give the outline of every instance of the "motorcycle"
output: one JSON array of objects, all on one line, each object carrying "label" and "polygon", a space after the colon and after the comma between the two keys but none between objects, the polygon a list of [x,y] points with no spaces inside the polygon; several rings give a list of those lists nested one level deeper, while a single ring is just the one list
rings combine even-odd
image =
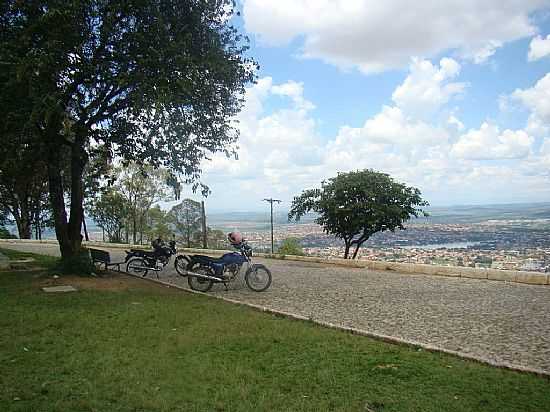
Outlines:
[{"label": "motorcycle", "polygon": [[210,290],[215,282],[224,284],[226,291],[228,283],[234,281],[244,265],[248,266],[247,267],[244,277],[246,283],[249,288],[254,291],[259,292],[265,291],[271,285],[272,279],[272,275],[268,268],[261,264],[253,264],[251,259],[252,255],[252,249],[244,239],[237,244],[231,244],[236,248],[238,252],[225,253],[221,258],[214,258],[203,255],[178,255],[175,261],[175,267],[177,272],[180,276],[187,277],[189,287],[193,290],[202,292],[206,292]]},{"label": "motorcycle", "polygon": [[126,264],[126,271],[144,277],[150,272],[155,272],[158,279],[159,277],[158,273],[163,270],[165,266],[169,263],[171,256],[177,254],[176,246],[176,242],[172,240],[166,245],[160,238],[153,241],[152,242],[153,251],[147,251],[139,249],[131,249],[126,252],[125,262]]}]

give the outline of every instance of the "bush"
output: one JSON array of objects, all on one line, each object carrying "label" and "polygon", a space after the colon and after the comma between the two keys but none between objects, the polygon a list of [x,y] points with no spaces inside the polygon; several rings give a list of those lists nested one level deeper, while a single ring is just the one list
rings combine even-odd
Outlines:
[{"label": "bush", "polygon": [[294,238],[285,238],[279,247],[277,253],[284,255],[290,255],[303,256],[304,254],[301,246],[298,239]]},{"label": "bush", "polygon": [[17,239],[17,236],[14,235],[9,232],[5,227],[1,226],[0,227],[0,239]]}]

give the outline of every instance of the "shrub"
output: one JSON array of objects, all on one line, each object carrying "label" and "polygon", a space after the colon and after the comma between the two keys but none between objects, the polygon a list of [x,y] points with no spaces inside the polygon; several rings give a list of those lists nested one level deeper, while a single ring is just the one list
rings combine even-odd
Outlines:
[{"label": "shrub", "polygon": [[278,249],[278,254],[303,256],[304,255],[301,244],[298,239],[294,238],[285,238],[281,244]]}]

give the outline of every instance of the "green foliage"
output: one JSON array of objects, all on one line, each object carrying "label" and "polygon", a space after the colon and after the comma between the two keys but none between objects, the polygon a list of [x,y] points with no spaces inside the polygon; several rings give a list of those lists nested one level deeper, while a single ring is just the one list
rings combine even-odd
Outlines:
[{"label": "green foliage", "polygon": [[0,239],[16,239],[17,237],[9,232],[4,226],[0,226]]},{"label": "green foliage", "polygon": [[284,255],[293,255],[300,256],[304,255],[301,244],[298,239],[292,237],[284,239],[278,249],[277,253]]},{"label": "green foliage", "polygon": [[134,163],[130,163],[124,168],[117,168],[114,172],[114,176],[117,180],[115,188],[123,197],[127,206],[127,226],[131,231],[133,244],[143,239],[143,235],[147,236],[148,226],[148,214],[153,204],[162,200],[168,200],[168,187],[166,183],[167,170],[163,169],[155,169],[150,166],[145,166]]},{"label": "green foliage", "polygon": [[215,249],[219,250],[226,249],[228,244],[226,233],[220,230],[207,227],[207,245],[209,249]]},{"label": "green foliage", "polygon": [[[364,411],[398,412],[409,411],[436,412],[458,411],[507,412],[547,412],[550,401],[550,381],[535,375],[511,371],[461,359],[457,357],[384,342],[252,310],[248,308],[125,277],[98,279],[86,283],[86,290],[53,296],[36,291],[37,272],[1,274],[0,281],[2,372],[0,391],[0,410],[5,411],[174,411]],[[218,389],[211,390],[214,381]]]},{"label": "green foliage", "polygon": [[195,201],[191,199],[184,199],[182,202],[172,208],[169,212],[174,229],[178,239],[183,241],[187,247],[191,247],[193,240],[198,240],[199,245],[201,243],[200,238],[202,228],[201,227],[202,223],[201,206],[200,202]]},{"label": "green foliage", "polygon": [[106,188],[101,194],[91,205],[90,210],[90,215],[94,220],[98,226],[104,229],[108,237],[109,242],[117,243],[121,243],[123,239],[122,232],[125,226],[129,209],[129,205],[125,198],[114,188]]},{"label": "green foliage", "polygon": [[349,248],[355,244],[354,259],[360,247],[374,233],[389,230],[404,229],[403,223],[413,217],[427,214],[421,209],[429,203],[422,199],[421,194],[419,190],[394,181],[389,175],[368,169],[343,173],[322,183],[321,189],[305,190],[301,195],[294,198],[288,218],[298,220],[305,214],[309,212],[315,212],[319,214],[315,221],[329,234],[333,234],[345,242],[345,258],[349,258]]},{"label": "green foliage", "polygon": [[[123,159],[125,165],[131,161],[157,168],[163,167],[197,189],[201,171],[200,163],[216,152],[233,153],[238,133],[232,120],[242,106],[245,86],[254,80],[256,63],[245,56],[249,42],[232,26],[233,0],[185,0],[149,1],[135,0],[43,0],[33,1],[5,0],[0,7],[0,133],[16,149],[29,148],[44,159],[47,167],[51,205],[63,258],[79,253],[81,241],[80,230],[83,219],[84,173],[89,160],[98,151]],[[70,208],[65,207],[66,188],[70,188]],[[22,136],[29,137],[29,141],[21,141]]]},{"label": "green foliage", "polygon": [[171,222],[168,213],[161,210],[159,206],[156,206],[148,210],[147,217],[147,229],[146,233],[149,240],[160,238],[164,240],[171,239],[174,233],[171,226]]},{"label": "green foliage", "polygon": [[0,248],[0,252],[12,260],[19,260],[28,258],[32,258],[34,260],[28,265],[31,267],[38,267],[49,270],[55,270],[59,265],[60,258],[56,257],[47,255],[36,254],[10,249]]}]

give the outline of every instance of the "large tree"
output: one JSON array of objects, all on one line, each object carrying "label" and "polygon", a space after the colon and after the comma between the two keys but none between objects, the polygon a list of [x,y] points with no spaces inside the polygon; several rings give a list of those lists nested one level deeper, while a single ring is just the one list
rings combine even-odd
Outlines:
[{"label": "large tree", "polygon": [[38,234],[44,226],[49,210],[47,202],[47,181],[46,166],[39,153],[30,147],[24,137],[20,136],[16,141],[21,144],[14,145],[13,140],[6,139],[0,147],[0,208],[9,213],[15,221],[20,239],[31,239],[33,225]]},{"label": "large tree", "polygon": [[101,195],[95,198],[93,202],[89,206],[90,214],[98,226],[102,228],[107,235],[109,242],[117,243],[121,243],[123,230],[126,223],[129,206],[125,198],[114,188],[110,187],[102,190]]},{"label": "large tree", "polygon": [[[1,66],[0,89],[4,96],[17,94],[17,90],[24,90],[32,109],[24,125],[31,128],[38,139],[34,147],[47,161],[49,192],[57,236],[63,261],[69,262],[80,254],[83,216],[83,173],[88,162],[90,149],[103,146],[115,156],[158,167],[163,165],[188,183],[196,185],[201,172],[200,162],[216,151],[230,153],[237,136],[232,120],[241,107],[245,84],[254,80],[255,62],[245,57],[247,43],[231,24],[232,0],[42,0],[31,1],[5,0],[0,6],[0,62]],[[20,102],[1,98],[1,116],[8,117],[20,111]],[[69,176],[64,176],[63,151],[67,151]],[[65,187],[70,194],[68,216],[65,201]],[[67,177],[71,180],[64,186]]]},{"label": "large tree", "polygon": [[162,169],[155,169],[150,166],[141,166],[131,162],[125,169],[117,168],[115,174],[117,181],[115,187],[124,198],[128,206],[127,211],[127,215],[128,221],[127,226],[131,231],[133,243],[142,242],[147,223],[147,215],[152,206],[156,203],[162,200],[168,200],[168,186],[166,182],[167,178],[166,170]]},{"label": "large tree", "polygon": [[305,190],[301,195],[294,198],[291,209],[288,216],[290,220],[294,219],[299,220],[305,213],[314,212],[318,214],[316,221],[326,233],[334,235],[344,241],[345,247],[344,259],[350,258],[350,247],[355,246],[352,258],[356,258],[359,247],[375,233],[389,230],[404,229],[403,224],[413,216],[427,215],[421,208],[429,204],[421,198],[421,192],[416,188],[407,186],[393,180],[389,175],[369,169],[340,174],[322,183],[320,189]]},{"label": "large tree", "polygon": [[170,210],[169,215],[175,231],[180,238],[185,241],[187,247],[190,248],[193,240],[199,237],[195,235],[200,233],[202,225],[201,203],[190,199],[185,199]]}]

